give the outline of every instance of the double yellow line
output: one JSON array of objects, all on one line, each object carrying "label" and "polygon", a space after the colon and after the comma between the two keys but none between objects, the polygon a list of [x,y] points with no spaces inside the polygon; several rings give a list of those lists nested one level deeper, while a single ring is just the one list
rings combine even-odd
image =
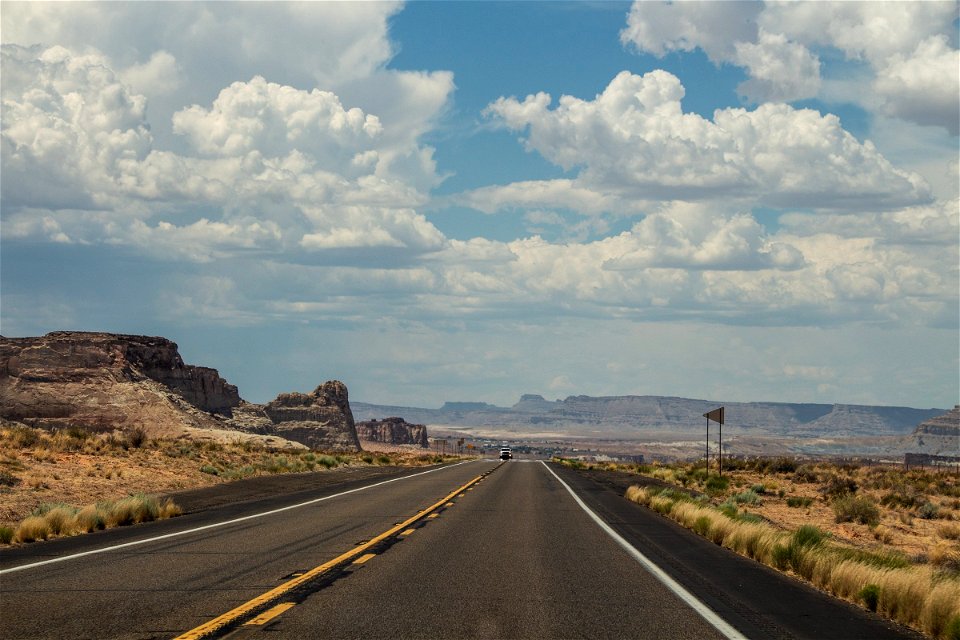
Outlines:
[{"label": "double yellow line", "polygon": [[175,640],[198,640],[209,637],[221,630],[263,609],[276,600],[300,586],[337,567],[346,564],[381,542],[403,531],[420,520],[426,518],[438,509],[445,506],[455,497],[482,479],[488,472],[474,478],[427,508],[372,539],[323,564],[318,566],[231,610],[175,638]]}]

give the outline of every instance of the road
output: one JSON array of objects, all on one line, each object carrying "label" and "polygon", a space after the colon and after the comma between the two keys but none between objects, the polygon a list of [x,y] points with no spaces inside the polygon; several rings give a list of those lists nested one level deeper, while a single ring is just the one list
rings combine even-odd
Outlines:
[{"label": "road", "polygon": [[[568,470],[539,462],[486,460],[314,492],[213,509],[164,522],[25,547],[0,554],[0,638],[172,638],[198,628],[273,590],[284,592],[224,629],[229,637],[314,638],[790,638],[916,638],[920,637],[717,547]],[[323,572],[317,579],[288,588],[302,574],[349,554],[342,567]],[[657,577],[642,559],[651,560],[673,577]],[[609,524],[605,530],[584,507]],[[377,537],[392,530],[396,533],[378,544]]]}]

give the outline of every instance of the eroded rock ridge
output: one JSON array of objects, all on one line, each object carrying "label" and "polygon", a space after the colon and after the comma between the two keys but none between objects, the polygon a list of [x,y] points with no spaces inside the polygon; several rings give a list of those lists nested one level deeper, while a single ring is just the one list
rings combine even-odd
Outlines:
[{"label": "eroded rock ridge", "polygon": [[375,442],[398,445],[415,445],[425,448],[429,447],[427,428],[424,424],[410,424],[400,417],[390,417],[380,420],[375,419],[356,423],[356,428],[359,439]]},{"label": "eroded rock ridge", "polygon": [[216,369],[185,364],[178,352],[177,344],[163,337],[67,331],[50,333],[42,337],[8,338],[0,336],[0,417],[47,429],[80,427],[96,431],[142,428],[152,437],[185,435],[190,429],[235,430],[284,438],[316,449],[360,450],[345,384],[339,381],[324,382],[310,394],[286,393],[264,406],[243,401],[236,387],[220,377]]}]

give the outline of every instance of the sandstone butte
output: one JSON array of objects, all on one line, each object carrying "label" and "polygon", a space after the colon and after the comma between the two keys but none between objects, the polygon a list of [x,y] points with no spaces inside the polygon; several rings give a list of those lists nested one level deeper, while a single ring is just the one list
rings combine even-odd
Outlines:
[{"label": "sandstone butte", "polygon": [[270,443],[282,439],[317,449],[355,451],[361,449],[345,386],[340,380],[323,383],[310,393],[283,393],[264,406],[243,401],[236,387],[223,379],[215,369],[184,364],[175,343],[165,338],[104,333],[61,331],[40,337],[8,338],[0,336],[0,418],[46,429],[78,427],[93,431],[143,429],[149,437],[163,437],[232,435],[244,439],[269,437]]},{"label": "sandstone butte", "polygon": [[420,424],[409,424],[401,417],[388,417],[381,420],[372,420],[355,423],[358,435],[361,440],[390,444],[397,444],[414,445],[424,448],[429,448],[429,442],[426,425]]}]

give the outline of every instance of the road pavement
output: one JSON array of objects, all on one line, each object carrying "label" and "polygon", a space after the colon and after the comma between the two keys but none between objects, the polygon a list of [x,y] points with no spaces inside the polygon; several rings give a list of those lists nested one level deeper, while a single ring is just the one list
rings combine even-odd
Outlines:
[{"label": "road pavement", "polygon": [[[228,637],[317,638],[791,638],[915,638],[920,637],[704,541],[665,519],[568,470],[538,462],[481,460],[385,480],[372,478],[342,486],[211,509],[161,523],[42,544],[0,554],[0,638],[170,638],[185,634],[275,589],[283,592],[250,615],[230,622]],[[680,586],[673,590],[637,561],[638,551],[666,570]],[[288,588],[310,570],[346,555],[350,558],[314,580]],[[605,531],[583,507],[594,511],[614,532]],[[397,530],[381,543],[377,536]]]}]

